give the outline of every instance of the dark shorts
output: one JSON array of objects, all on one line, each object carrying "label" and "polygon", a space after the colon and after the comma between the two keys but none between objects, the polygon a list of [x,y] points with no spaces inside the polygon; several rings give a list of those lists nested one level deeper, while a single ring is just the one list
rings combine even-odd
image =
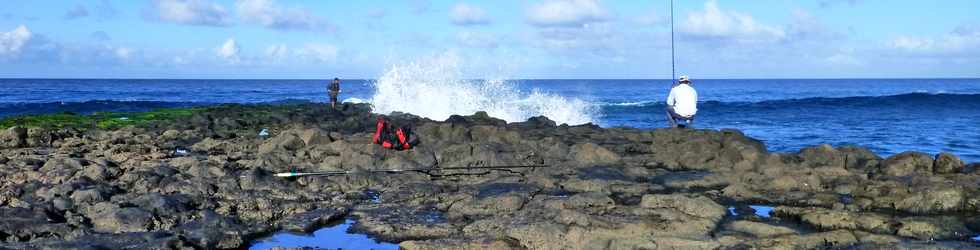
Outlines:
[{"label": "dark shorts", "polygon": [[338,94],[336,93],[332,93],[330,94],[329,95],[330,101],[333,102],[337,102]]},{"label": "dark shorts", "polygon": [[671,117],[672,118],[676,120],[689,120],[693,119],[693,116],[689,117],[687,117],[677,114],[673,108],[674,107],[668,106],[667,109],[667,111]]}]

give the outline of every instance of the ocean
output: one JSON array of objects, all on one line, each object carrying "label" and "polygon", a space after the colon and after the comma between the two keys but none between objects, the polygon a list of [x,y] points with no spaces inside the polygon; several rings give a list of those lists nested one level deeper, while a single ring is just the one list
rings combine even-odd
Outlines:
[{"label": "ocean", "polygon": [[[771,152],[795,152],[804,147],[822,144],[864,146],[885,157],[905,151],[919,151],[931,154],[950,152],[958,155],[968,162],[980,162],[980,79],[699,79],[692,77],[699,96],[699,110],[694,127],[711,129],[734,128],[765,142]],[[432,73],[421,74],[411,69],[390,70],[376,80],[343,80],[341,99],[350,102],[370,102],[378,113],[403,111],[441,121],[453,114],[470,114],[482,110],[511,122],[522,121],[532,116],[545,115],[560,123],[576,124],[593,123],[605,127],[625,126],[647,129],[665,127],[664,101],[671,84],[671,80],[472,80]],[[61,79],[0,79],[0,118],[22,115],[65,112],[88,113],[99,111],[144,111],[158,108],[204,106],[225,103],[259,103],[326,102],[326,80],[211,80]]]}]

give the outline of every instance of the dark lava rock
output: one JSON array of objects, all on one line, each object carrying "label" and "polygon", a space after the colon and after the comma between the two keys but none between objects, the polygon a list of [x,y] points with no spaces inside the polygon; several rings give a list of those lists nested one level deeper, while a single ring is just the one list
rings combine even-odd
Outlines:
[{"label": "dark lava rock", "polygon": [[[110,130],[90,129],[6,129],[0,135],[0,249],[237,249],[278,230],[308,232],[342,218],[355,219],[351,230],[396,243],[407,249],[798,249],[831,248],[879,249],[976,247],[967,241],[980,227],[980,174],[976,174],[977,164],[966,165],[954,155],[907,152],[883,159],[866,148],[822,145],[805,148],[797,153],[770,153],[762,143],[735,130],[601,128],[595,125],[558,125],[544,116],[508,124],[483,112],[436,121],[398,112],[385,116],[392,124],[410,127],[422,143],[410,150],[388,150],[374,144],[372,136],[377,117],[366,104],[346,104],[336,110],[313,103],[273,105],[225,105],[207,108],[188,118]],[[348,171],[334,176],[281,178],[274,174],[295,171]],[[748,204],[766,204],[776,207],[772,217],[755,216]],[[498,165],[542,166],[531,168],[495,169],[446,169],[450,168]],[[735,208],[740,215],[732,217],[721,203]],[[257,135],[267,129],[269,136]]]},{"label": "dark lava rock", "polygon": [[72,227],[64,223],[57,223],[51,222],[57,218],[52,218],[49,214],[42,211],[32,210],[24,208],[10,208],[2,207],[0,210],[0,242],[8,242],[12,243],[21,242],[26,242],[49,237],[63,237],[68,238],[78,234]]},{"label": "dark lava rock", "polygon": [[27,142],[27,134],[28,130],[25,128],[14,126],[0,132],[0,148],[16,148],[26,146]]},{"label": "dark lava rock", "polygon": [[87,250],[112,249],[139,249],[156,250],[179,249],[193,249],[193,247],[186,244],[176,237],[171,234],[163,232],[145,232],[141,233],[105,234],[96,234],[84,235],[74,239],[45,239],[27,243],[17,243],[6,246],[15,249],[83,249]]},{"label": "dark lava rock", "polygon": [[933,173],[933,157],[923,153],[917,152],[905,152],[886,158],[882,164],[882,172],[887,175],[894,176],[906,176],[912,174],[923,174],[928,175]]},{"label": "dark lava rock", "polygon": [[296,232],[307,233],[329,223],[343,218],[349,211],[345,208],[323,208],[295,215],[280,222],[280,228],[290,231]]},{"label": "dark lava rock", "polygon": [[949,174],[960,173],[963,169],[965,167],[965,163],[961,159],[956,156],[949,153],[944,152],[937,155],[935,161],[934,170],[936,174]]},{"label": "dark lava rock", "polygon": [[225,249],[242,247],[247,241],[248,230],[244,226],[237,223],[232,219],[218,214],[209,210],[201,212],[200,219],[185,224],[175,229],[176,233],[188,241],[194,246],[199,248],[210,249],[220,248]]},{"label": "dark lava rock", "polygon": [[118,205],[106,202],[102,202],[86,208],[86,215],[92,223],[94,231],[109,233],[142,232],[150,231],[154,226],[153,214],[141,209],[132,207],[119,207]]}]

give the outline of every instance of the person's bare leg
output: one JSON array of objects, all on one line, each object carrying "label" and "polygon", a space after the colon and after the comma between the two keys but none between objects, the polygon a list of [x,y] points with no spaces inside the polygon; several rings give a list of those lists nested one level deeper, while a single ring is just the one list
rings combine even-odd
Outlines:
[{"label": "person's bare leg", "polygon": [[668,122],[670,127],[672,128],[676,128],[677,126],[676,122],[670,109],[669,108],[666,112]]}]

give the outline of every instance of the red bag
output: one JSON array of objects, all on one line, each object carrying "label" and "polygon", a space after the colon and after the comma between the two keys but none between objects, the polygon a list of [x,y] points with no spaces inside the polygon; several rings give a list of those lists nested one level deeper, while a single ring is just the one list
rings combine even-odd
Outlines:
[{"label": "red bag", "polygon": [[407,127],[403,127],[393,128],[393,126],[382,118],[379,117],[376,124],[376,131],[373,137],[375,145],[376,143],[387,149],[403,150],[412,149],[414,142],[411,136],[411,130]]}]

